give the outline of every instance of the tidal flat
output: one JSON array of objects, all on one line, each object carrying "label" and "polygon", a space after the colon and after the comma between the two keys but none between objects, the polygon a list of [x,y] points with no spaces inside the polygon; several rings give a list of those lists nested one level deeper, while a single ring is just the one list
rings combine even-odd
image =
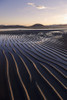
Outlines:
[{"label": "tidal flat", "polygon": [[67,81],[66,79],[67,77],[67,31],[65,30],[13,30],[10,31],[0,31],[0,100],[66,100]]}]

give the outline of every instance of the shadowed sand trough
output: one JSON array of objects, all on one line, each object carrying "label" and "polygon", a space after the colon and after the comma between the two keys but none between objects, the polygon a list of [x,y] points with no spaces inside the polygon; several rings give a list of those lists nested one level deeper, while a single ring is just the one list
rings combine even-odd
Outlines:
[{"label": "shadowed sand trough", "polygon": [[0,100],[66,100],[67,81],[66,79],[67,77],[67,49],[66,40],[67,32],[61,31],[57,31],[39,30],[27,30],[25,31],[16,31],[4,32],[0,32]]}]

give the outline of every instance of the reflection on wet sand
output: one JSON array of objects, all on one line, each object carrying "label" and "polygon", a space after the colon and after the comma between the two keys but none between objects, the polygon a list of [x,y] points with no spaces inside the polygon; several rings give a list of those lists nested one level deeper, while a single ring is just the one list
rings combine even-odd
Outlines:
[{"label": "reflection on wet sand", "polygon": [[[0,90],[0,100],[22,100],[55,100],[66,100],[66,92],[67,86],[66,82],[67,74],[67,51],[66,40],[67,32],[65,31],[45,30],[28,30],[24,31],[20,31],[0,32],[0,79],[1,87],[3,87],[3,91],[2,88]],[[5,81],[5,86],[4,84]],[[2,90],[3,92],[1,93]]]}]

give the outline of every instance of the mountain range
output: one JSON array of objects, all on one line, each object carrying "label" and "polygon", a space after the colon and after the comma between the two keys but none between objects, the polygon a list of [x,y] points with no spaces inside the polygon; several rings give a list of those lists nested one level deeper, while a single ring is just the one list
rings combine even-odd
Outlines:
[{"label": "mountain range", "polygon": [[38,29],[45,29],[48,28],[46,29],[51,28],[67,28],[67,24],[55,25],[45,25],[39,24],[35,24],[31,26],[16,25],[0,25],[0,29],[13,28],[25,28]]}]

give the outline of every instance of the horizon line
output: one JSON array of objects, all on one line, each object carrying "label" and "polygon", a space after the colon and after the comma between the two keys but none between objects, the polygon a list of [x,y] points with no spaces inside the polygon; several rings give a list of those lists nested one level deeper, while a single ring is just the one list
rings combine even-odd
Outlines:
[{"label": "horizon line", "polygon": [[21,24],[23,25],[19,24],[0,24],[0,26],[16,26],[14,25],[19,26],[32,26],[37,24],[45,26],[47,26],[51,25],[49,26],[54,25],[67,25],[67,23],[65,24],[47,24],[35,23],[36,24],[27,25]]}]

